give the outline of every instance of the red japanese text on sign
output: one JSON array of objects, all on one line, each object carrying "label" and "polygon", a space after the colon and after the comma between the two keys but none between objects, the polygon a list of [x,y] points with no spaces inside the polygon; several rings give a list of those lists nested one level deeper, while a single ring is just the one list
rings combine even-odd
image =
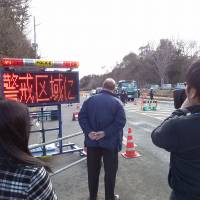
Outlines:
[{"label": "red japanese text on sign", "polygon": [[21,72],[17,73],[3,72],[3,84],[4,82],[3,93],[6,98],[16,100],[26,104],[41,103],[54,103],[58,102],[62,103],[77,102],[79,101],[78,78],[78,73],[55,73],[51,72],[41,73],[27,73]]}]

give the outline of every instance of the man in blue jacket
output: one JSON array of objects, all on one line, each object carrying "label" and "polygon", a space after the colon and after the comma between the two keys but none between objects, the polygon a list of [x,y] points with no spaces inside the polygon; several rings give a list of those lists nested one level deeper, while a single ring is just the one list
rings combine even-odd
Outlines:
[{"label": "man in blue jacket", "polygon": [[169,117],[159,126],[152,132],[152,140],[154,144],[161,148],[165,149],[171,153],[170,158],[170,167],[169,174],[168,178],[170,187],[172,188],[172,192],[170,200],[200,200],[200,61],[197,61],[190,67],[186,74],[186,88],[185,90],[187,98],[182,105],[181,108],[173,112],[171,116]]},{"label": "man in blue jacket", "polygon": [[120,151],[122,146],[123,130],[126,122],[126,118],[123,106],[121,101],[114,95],[115,85],[115,80],[109,78],[104,81],[102,91],[98,94],[92,96],[84,102],[79,114],[79,123],[85,135],[85,144],[87,148],[87,157],[88,179],[88,183],[90,196],[90,200],[96,200],[98,191],[99,177],[101,166],[101,161],[103,156],[105,176],[105,200],[112,200],[119,199],[119,196],[114,194],[115,183],[118,166],[118,151]]}]

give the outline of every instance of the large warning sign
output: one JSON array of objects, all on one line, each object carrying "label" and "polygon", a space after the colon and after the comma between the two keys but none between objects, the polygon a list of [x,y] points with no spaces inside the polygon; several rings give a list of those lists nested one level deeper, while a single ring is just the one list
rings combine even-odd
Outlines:
[{"label": "large warning sign", "polygon": [[2,90],[2,95],[6,98],[11,99],[27,104],[44,104],[65,103],[75,103],[79,102],[79,81],[78,72],[33,72],[29,73],[25,72],[6,72],[6,71],[2,73],[2,81],[3,85]]}]

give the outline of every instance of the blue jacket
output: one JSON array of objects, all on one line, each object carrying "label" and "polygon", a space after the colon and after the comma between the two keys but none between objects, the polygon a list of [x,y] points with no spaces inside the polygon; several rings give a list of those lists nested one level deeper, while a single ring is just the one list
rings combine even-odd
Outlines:
[{"label": "blue jacket", "polygon": [[[102,90],[99,94],[93,96],[86,100],[83,104],[79,114],[79,123],[85,135],[85,145],[88,147],[100,147],[112,150],[121,150],[122,145],[123,131],[126,122],[126,118],[124,109],[121,101],[110,92],[106,90]],[[88,133],[93,131],[105,131],[105,137],[97,141],[96,140],[92,140],[88,137]]]}]

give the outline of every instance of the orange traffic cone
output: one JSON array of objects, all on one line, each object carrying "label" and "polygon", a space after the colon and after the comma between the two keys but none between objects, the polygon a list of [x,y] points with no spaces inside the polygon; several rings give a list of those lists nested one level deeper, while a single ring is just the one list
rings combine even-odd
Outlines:
[{"label": "orange traffic cone", "polygon": [[77,103],[76,106],[76,112],[75,110],[72,114],[72,121],[74,121],[78,120],[79,110],[80,112],[80,104]]},{"label": "orange traffic cone", "polygon": [[80,108],[80,104],[78,102],[76,105],[76,109],[79,110]]},{"label": "orange traffic cone", "polygon": [[122,153],[122,156],[125,158],[136,158],[141,156],[135,149],[136,146],[135,145],[133,141],[134,138],[133,137],[132,129],[130,128],[128,128],[128,134],[127,139],[126,152]]},{"label": "orange traffic cone", "polygon": [[147,93],[144,93],[144,99],[147,99]]},{"label": "orange traffic cone", "polygon": [[79,112],[73,112],[72,115],[72,121],[74,121],[78,120],[78,118]]}]

